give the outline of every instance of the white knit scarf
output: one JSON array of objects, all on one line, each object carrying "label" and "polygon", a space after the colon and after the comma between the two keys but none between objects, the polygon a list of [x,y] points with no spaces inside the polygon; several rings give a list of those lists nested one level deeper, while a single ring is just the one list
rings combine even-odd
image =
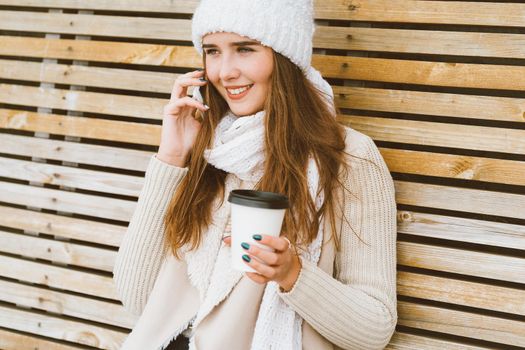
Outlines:
[{"label": "white knit scarf", "polygon": [[[254,182],[259,181],[263,174],[265,161],[264,156],[265,112],[260,112],[254,115],[239,118],[230,113],[224,116],[216,129],[212,148],[205,151],[204,155],[208,162],[217,168],[236,175],[239,179]],[[199,250],[185,252],[185,257],[188,267],[188,274],[190,281],[199,291],[201,299],[201,306],[193,322],[193,327],[197,326],[204,318],[220,301],[224,299],[244,273],[232,269],[230,248],[221,244],[222,236],[218,233],[223,231],[225,219],[220,224],[212,226],[204,235],[203,245]],[[298,350],[302,349],[302,318],[278,296],[279,286],[276,282],[268,282],[265,288],[255,327],[251,348],[253,350],[283,349]],[[315,161],[310,158],[307,170],[308,188],[318,210],[324,199],[323,192],[317,195],[319,176]],[[317,264],[320,256],[323,237],[322,222],[317,237],[309,246],[307,250],[300,253],[301,259],[305,259]],[[230,203],[224,202],[215,214],[224,218],[229,216]],[[196,348],[191,336],[190,341],[190,349]],[[227,192],[234,189],[226,187]]]}]

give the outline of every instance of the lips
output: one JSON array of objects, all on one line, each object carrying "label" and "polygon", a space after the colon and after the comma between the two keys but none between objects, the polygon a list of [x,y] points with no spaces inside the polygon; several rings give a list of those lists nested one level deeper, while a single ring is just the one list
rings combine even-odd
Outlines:
[{"label": "lips", "polygon": [[239,86],[234,86],[225,88],[227,94],[229,99],[233,100],[237,100],[241,99],[248,94],[248,93],[253,86],[253,84],[249,84],[251,85]]}]

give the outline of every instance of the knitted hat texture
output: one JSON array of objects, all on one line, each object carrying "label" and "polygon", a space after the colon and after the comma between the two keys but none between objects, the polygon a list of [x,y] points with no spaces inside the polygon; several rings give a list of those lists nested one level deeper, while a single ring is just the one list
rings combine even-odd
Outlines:
[{"label": "knitted hat texture", "polygon": [[207,34],[218,32],[232,32],[258,41],[288,58],[306,73],[310,67],[312,52],[312,41],[315,28],[313,18],[313,0],[202,0],[194,13],[192,23],[192,36],[193,44],[202,56],[202,38]]}]

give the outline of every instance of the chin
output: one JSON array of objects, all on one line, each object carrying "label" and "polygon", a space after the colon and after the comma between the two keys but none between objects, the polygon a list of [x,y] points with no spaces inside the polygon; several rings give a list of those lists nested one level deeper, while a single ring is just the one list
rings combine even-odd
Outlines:
[{"label": "chin", "polygon": [[262,107],[260,108],[245,108],[238,106],[229,106],[232,113],[239,117],[254,115],[255,114],[263,109]]}]

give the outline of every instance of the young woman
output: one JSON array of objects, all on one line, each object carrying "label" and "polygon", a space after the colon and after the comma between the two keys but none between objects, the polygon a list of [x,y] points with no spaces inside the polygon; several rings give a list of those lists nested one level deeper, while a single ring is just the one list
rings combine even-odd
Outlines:
[{"label": "young woman", "polygon": [[[170,101],[165,107],[159,151],[151,160],[137,207],[119,251],[114,271],[117,289],[125,308],[140,317],[122,349],[316,349],[382,349],[387,345],[396,325],[396,211],[392,178],[377,148],[369,137],[337,123],[331,88],[311,66],[313,25],[312,0],[203,0],[193,16],[193,44],[203,55],[204,69],[184,74],[175,81]],[[271,252],[243,241],[244,263],[255,269],[256,273],[244,273],[231,269],[230,240],[230,206],[227,200],[230,191],[239,188],[276,192],[288,196],[291,206],[285,217],[280,238],[268,236],[261,232],[252,232],[254,240],[275,250]],[[186,95],[192,86],[196,90],[192,98]]]}]

